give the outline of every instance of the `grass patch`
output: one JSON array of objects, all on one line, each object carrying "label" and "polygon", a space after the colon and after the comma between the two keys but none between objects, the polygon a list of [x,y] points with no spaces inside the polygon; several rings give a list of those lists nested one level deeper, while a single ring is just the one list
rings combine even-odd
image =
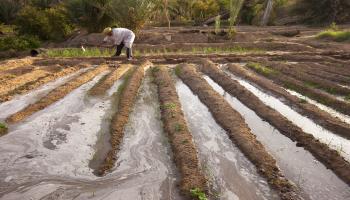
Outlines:
[{"label": "grass patch", "polygon": [[332,30],[327,30],[322,32],[321,32],[318,34],[317,34],[316,38],[321,39],[325,39],[332,40],[338,42],[350,42],[350,31],[346,31]]},{"label": "grass patch", "polygon": [[84,52],[81,48],[67,48],[65,49],[52,49],[48,50],[45,54],[46,56],[51,58],[56,57],[109,57],[113,55],[115,50],[114,49],[110,49],[90,48],[86,48]]},{"label": "grass patch", "polygon": [[8,130],[7,126],[3,123],[0,123],[0,136],[5,135],[6,134]]},{"label": "grass patch", "polygon": [[178,76],[179,77],[181,73],[181,67],[179,65],[175,67],[175,72],[176,76]]},{"label": "grass patch", "polygon": [[198,188],[195,188],[190,190],[191,196],[199,200],[207,200],[206,194]]},{"label": "grass patch", "polygon": [[251,62],[253,63],[248,63],[246,66],[261,74],[265,76],[276,75],[279,73],[276,70],[272,69],[267,66],[263,66],[263,65],[259,63],[255,63]]},{"label": "grass patch", "polygon": [[175,110],[176,108],[176,104],[174,103],[166,103],[168,104],[164,104],[163,107],[164,109],[171,110]]}]

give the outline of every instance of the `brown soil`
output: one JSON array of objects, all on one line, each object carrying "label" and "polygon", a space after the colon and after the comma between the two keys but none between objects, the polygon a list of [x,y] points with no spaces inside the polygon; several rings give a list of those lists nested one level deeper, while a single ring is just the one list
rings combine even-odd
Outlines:
[{"label": "brown soil", "polygon": [[296,188],[282,175],[273,157],[269,154],[261,143],[257,140],[255,135],[251,133],[251,132],[241,115],[231,107],[225,99],[211,88],[211,87],[196,71],[194,66],[184,64],[179,66],[179,76],[190,88],[208,108],[217,122],[219,124],[226,130],[229,137],[241,150],[256,167],[261,175],[267,179],[271,187],[278,191],[282,200],[301,199],[296,192]]},{"label": "brown soil", "polygon": [[0,62],[0,72],[3,71],[12,69],[24,66],[33,64],[34,59],[32,58],[24,58],[20,59],[16,58],[17,59],[11,59],[3,61]]},{"label": "brown soil", "polygon": [[29,91],[37,88],[51,81],[55,80],[59,78],[75,72],[82,68],[86,67],[88,66],[80,65],[79,65],[71,67],[65,68],[58,72],[54,73],[49,73],[48,75],[38,79],[36,79],[18,87],[10,91],[3,95],[0,95],[0,102],[8,101],[12,99],[14,95],[23,94],[27,93]]},{"label": "brown soil", "polygon": [[102,164],[97,172],[97,174],[102,176],[108,171],[112,169],[117,159],[117,153],[119,150],[120,145],[123,140],[124,132],[124,128],[127,123],[129,119],[129,115],[134,105],[135,100],[145,74],[145,69],[151,65],[151,63],[147,61],[137,68],[131,76],[127,81],[125,86],[120,86],[123,88],[120,95],[118,107],[118,111],[113,117],[110,129],[111,129],[111,136],[110,141],[111,145],[111,149],[108,153]]},{"label": "brown soil", "polygon": [[107,76],[105,77],[107,78],[103,79],[97,84],[89,91],[89,94],[93,96],[101,96],[105,94],[108,89],[112,87],[112,85],[128,71],[131,67],[131,65],[121,65]]},{"label": "brown soil", "polygon": [[207,184],[206,179],[200,170],[200,166],[197,154],[197,150],[190,132],[184,117],[175,87],[167,69],[164,67],[160,68],[154,68],[153,73],[155,78],[155,82],[158,86],[158,91],[161,108],[161,114],[164,125],[165,132],[168,134],[174,156],[175,162],[182,176],[181,175],[180,191],[186,196],[190,196],[190,189],[198,188],[202,191],[207,191]]},{"label": "brown soil", "polygon": [[12,79],[8,80],[2,82],[0,86],[0,96],[4,96],[5,95],[11,91],[15,90],[20,87],[28,83],[39,79],[48,76],[50,73],[48,71],[40,69],[36,69],[29,73],[25,74],[21,76],[18,76]]},{"label": "brown soil", "polygon": [[350,65],[345,66],[333,63],[325,62],[321,62],[319,63],[309,63],[310,66],[314,68],[314,70],[318,70],[327,72],[333,74],[340,75],[348,77],[350,77],[350,73],[349,68]]},{"label": "brown soil", "polygon": [[[346,76],[332,73],[322,70],[319,64],[313,63],[298,63],[299,67],[299,70],[301,70],[308,74],[327,80],[333,81],[333,82],[342,84],[346,84],[350,85],[350,76]],[[329,68],[328,66],[327,68]]]},{"label": "brown soil", "polygon": [[[344,114],[349,115],[350,115],[350,103],[336,99],[335,97],[324,92],[318,90],[314,88],[306,86],[304,83],[288,76],[284,75],[280,73],[273,73],[265,74],[255,70],[258,73],[267,77],[289,89],[290,89],[302,94],[323,104],[333,108],[338,111]],[[272,66],[273,64],[274,63],[268,62],[262,62],[263,67],[264,66]]]},{"label": "brown soil", "polygon": [[280,99],[283,97],[283,101],[293,108],[299,113],[308,117],[314,120],[318,124],[331,131],[334,133],[346,138],[350,140],[350,125],[341,121],[337,118],[333,117],[328,113],[317,108],[317,106],[310,104],[306,102],[302,102],[299,98],[290,94],[282,88],[271,81],[263,77],[256,75],[255,73],[240,66],[232,64],[228,64],[228,70],[237,76],[241,77],[250,81],[256,84],[266,92],[269,93]]},{"label": "brown soil", "polygon": [[345,96],[350,95],[350,89],[342,87],[337,84],[333,82],[304,73],[302,69],[303,67],[298,64],[288,65],[289,64],[279,63],[275,63],[271,65],[268,66],[288,76],[312,85],[316,88],[321,89],[331,94],[335,94]]},{"label": "brown soil", "polygon": [[248,107],[253,110],[256,114],[276,128],[284,135],[288,137],[293,141],[297,141],[297,146],[302,146],[307,150],[328,168],[334,171],[337,176],[345,182],[350,185],[350,163],[348,162],[335,150],[330,149],[327,145],[320,142],[311,135],[304,132],[281,114],[263,103],[253,94],[223,72],[211,62],[203,61],[202,71],[208,75],[228,92],[237,98]]},{"label": "brown soil", "polygon": [[42,98],[37,102],[28,106],[22,110],[12,115],[5,120],[9,123],[14,123],[22,120],[26,118],[36,112],[44,109],[50,105],[56,102],[68,94],[75,89],[93,79],[96,75],[105,71],[109,69],[107,65],[102,65],[85,73],[84,73],[78,77],[71,81],[55,89],[49,93],[49,94]]}]

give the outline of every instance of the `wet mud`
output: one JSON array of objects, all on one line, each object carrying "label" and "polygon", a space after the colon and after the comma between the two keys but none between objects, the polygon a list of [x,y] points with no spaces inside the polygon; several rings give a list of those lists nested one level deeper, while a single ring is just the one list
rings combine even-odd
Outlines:
[{"label": "wet mud", "polygon": [[211,79],[205,75],[204,77],[211,86],[218,92],[225,97],[232,107],[238,111],[244,118],[246,122],[259,141],[261,141],[268,151],[273,155],[276,160],[278,165],[289,180],[296,184],[304,199],[321,200],[330,200],[328,199],[339,200],[345,199],[350,195],[350,191],[346,190],[349,186],[336,176],[332,171],[328,169],[321,163],[314,158],[312,154],[300,147],[296,146],[294,142],[282,134],[267,122],[262,119],[252,110],[251,110],[243,104],[236,98],[229,94],[220,86]]},{"label": "wet mud", "polygon": [[343,137],[350,139],[350,125],[343,122],[341,118],[336,118],[326,112],[321,110],[316,106],[306,102],[302,101],[302,99],[294,96],[290,94],[285,90],[271,81],[261,76],[256,75],[253,71],[248,70],[241,66],[233,64],[227,65],[227,70],[235,75],[248,80],[255,84],[264,89],[266,93],[270,93],[284,102],[290,106],[294,109],[299,113],[308,117],[313,120],[318,124],[331,131]]},{"label": "wet mud", "polygon": [[117,159],[117,153],[123,140],[124,132],[124,127],[128,122],[130,113],[133,108],[138,91],[144,77],[145,71],[151,64],[150,62],[145,62],[135,70],[129,79],[125,82],[125,86],[123,86],[120,96],[120,100],[118,103],[118,112],[113,116],[110,129],[110,133],[111,135],[110,140],[111,148],[99,169],[96,173],[100,175],[100,176],[104,175],[114,167],[115,162]]},{"label": "wet mud", "polygon": [[256,136],[252,134],[241,115],[230,106],[223,97],[213,90],[209,84],[197,73],[194,66],[184,64],[179,66],[180,73],[178,73],[180,77],[191,89],[208,108],[217,122],[219,124],[226,130],[229,137],[234,144],[236,144],[245,155],[256,167],[260,175],[267,179],[270,186],[278,192],[281,199],[302,199],[297,192],[295,186],[288,181],[282,174],[277,165],[273,157],[269,154],[261,143],[257,141]]},{"label": "wet mud", "polygon": [[334,171],[342,180],[348,184],[350,184],[350,163],[343,158],[337,151],[329,148],[326,144],[322,143],[312,135],[306,133],[299,127],[294,124],[276,110],[266,105],[256,96],[235,80],[232,79],[218,68],[215,64],[206,60],[202,60],[202,65],[200,69],[215,81],[229,93],[238,99],[251,109],[255,111],[256,114],[276,128],[283,134],[288,137],[293,141],[297,141],[297,146],[303,147],[307,150],[328,168]]},{"label": "wet mud", "polygon": [[156,67],[152,69],[154,75],[155,81],[158,87],[158,92],[161,110],[161,114],[165,132],[167,132],[174,156],[174,160],[181,175],[180,186],[180,190],[184,196],[189,198],[191,195],[190,190],[197,188],[201,191],[208,193],[207,181],[205,176],[204,176],[199,163],[196,146],[193,141],[192,135],[189,130],[183,114],[174,83],[166,67]]},{"label": "wet mud", "polygon": [[88,71],[84,73],[78,77],[59,87],[55,89],[48,94],[37,102],[28,106],[22,110],[8,117],[6,120],[9,123],[15,123],[24,119],[36,112],[43,109],[56,102],[68,94],[75,89],[87,82],[93,79],[96,75],[106,71],[108,70],[108,66],[104,65],[101,65],[94,69]]},{"label": "wet mud", "polygon": [[278,194],[271,190],[266,180],[259,175],[255,167],[233,143],[231,142],[226,133],[216,122],[206,106],[201,103],[197,96],[195,96],[189,88],[180,80],[176,79],[176,88],[186,120],[195,142],[199,151],[199,157],[202,167],[210,185],[211,193],[223,200],[240,199],[248,199],[255,200],[268,199],[270,200],[279,198]]}]

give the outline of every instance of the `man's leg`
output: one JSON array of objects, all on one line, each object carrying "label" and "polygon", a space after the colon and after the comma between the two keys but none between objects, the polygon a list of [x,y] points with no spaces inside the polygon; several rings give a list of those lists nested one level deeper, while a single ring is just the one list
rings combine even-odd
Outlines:
[{"label": "man's leg", "polygon": [[116,52],[114,56],[120,56],[122,52],[123,46],[124,48],[124,43],[119,44],[121,45],[117,45],[117,47]]},{"label": "man's leg", "polygon": [[132,54],[132,48],[126,48],[126,51],[127,57],[129,60],[132,59],[133,55]]}]

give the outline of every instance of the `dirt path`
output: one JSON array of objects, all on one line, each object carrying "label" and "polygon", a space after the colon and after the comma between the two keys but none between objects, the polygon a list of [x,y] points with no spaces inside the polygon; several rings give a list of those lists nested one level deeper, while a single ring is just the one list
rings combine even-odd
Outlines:
[{"label": "dirt path", "polygon": [[[247,65],[248,67],[252,69],[256,72],[268,78],[273,80],[287,88],[293,90],[302,94],[330,107],[331,107],[340,112],[347,115],[350,115],[350,103],[348,103],[344,101],[339,100],[333,96],[313,88],[311,88],[307,86],[303,83],[302,82],[295,79],[279,73],[270,72],[272,73],[266,73],[262,71],[259,69],[257,69],[251,65]],[[264,63],[262,63],[262,66],[264,66]]]},{"label": "dirt path", "polygon": [[145,70],[152,64],[148,62],[144,62],[143,64],[136,69],[128,80],[120,87],[122,87],[120,96],[120,100],[118,106],[118,111],[113,117],[110,129],[111,129],[111,139],[110,137],[111,148],[99,169],[97,173],[100,175],[103,175],[114,167],[115,162],[117,159],[117,153],[123,140],[124,132],[124,126],[128,123],[130,111],[132,110],[138,91],[143,79],[145,74]]},{"label": "dirt path", "polygon": [[250,131],[244,120],[237,111],[236,111],[225,101],[223,97],[213,90],[209,84],[197,73],[194,66],[184,64],[178,67],[179,73],[178,73],[180,77],[191,89],[209,109],[218,123],[226,130],[233,143],[235,143],[248,158],[257,168],[260,174],[267,179],[270,186],[279,192],[281,199],[301,199],[297,192],[295,187],[282,175],[279,169],[276,165],[276,162],[272,156],[266,151],[264,147],[255,137]]},{"label": "dirt path", "polygon": [[131,65],[121,65],[102,80],[92,88],[89,92],[90,95],[95,96],[101,96],[105,94],[108,89],[110,89],[115,82],[116,81],[124,75],[131,67]]},{"label": "dirt path", "polygon": [[228,92],[236,97],[248,107],[256,112],[260,117],[264,119],[276,128],[283,134],[290,138],[291,140],[296,141],[298,146],[302,146],[316,157],[321,162],[326,166],[334,171],[342,180],[348,184],[350,184],[350,163],[343,159],[337,151],[331,149],[325,144],[316,139],[311,135],[306,133],[300,128],[287,119],[279,113],[259,100],[259,98],[239,84],[238,82],[232,79],[218,68],[213,63],[203,60],[202,63],[201,70],[209,76]]},{"label": "dirt path", "polygon": [[164,128],[170,140],[175,162],[182,176],[180,184],[180,189],[183,194],[189,198],[191,195],[190,190],[197,188],[206,193],[208,192],[207,183],[206,179],[201,170],[197,154],[197,149],[195,145],[191,134],[187,126],[176,91],[173,81],[166,68],[162,67],[152,69],[158,89],[160,105],[161,107],[162,120],[164,123]]},{"label": "dirt path", "polygon": [[42,98],[37,102],[28,106],[22,110],[12,115],[5,120],[9,123],[15,123],[24,119],[28,117],[34,113],[45,108],[54,103],[68,94],[75,89],[87,82],[93,79],[96,75],[106,71],[108,70],[108,66],[104,65],[102,65],[85,73],[73,80],[57,88],[49,93],[49,94]]},{"label": "dirt path", "polygon": [[238,76],[248,80],[262,88],[268,93],[271,93],[278,98],[283,97],[285,103],[286,103],[293,108],[298,112],[303,115],[307,116],[312,119],[319,124],[329,130],[343,137],[350,139],[350,125],[344,122],[339,119],[332,116],[326,112],[321,110],[317,107],[311,104],[302,101],[297,97],[290,94],[282,88],[271,81],[261,76],[259,76],[253,72],[242,67],[238,65],[229,64],[227,69],[232,73]]}]

